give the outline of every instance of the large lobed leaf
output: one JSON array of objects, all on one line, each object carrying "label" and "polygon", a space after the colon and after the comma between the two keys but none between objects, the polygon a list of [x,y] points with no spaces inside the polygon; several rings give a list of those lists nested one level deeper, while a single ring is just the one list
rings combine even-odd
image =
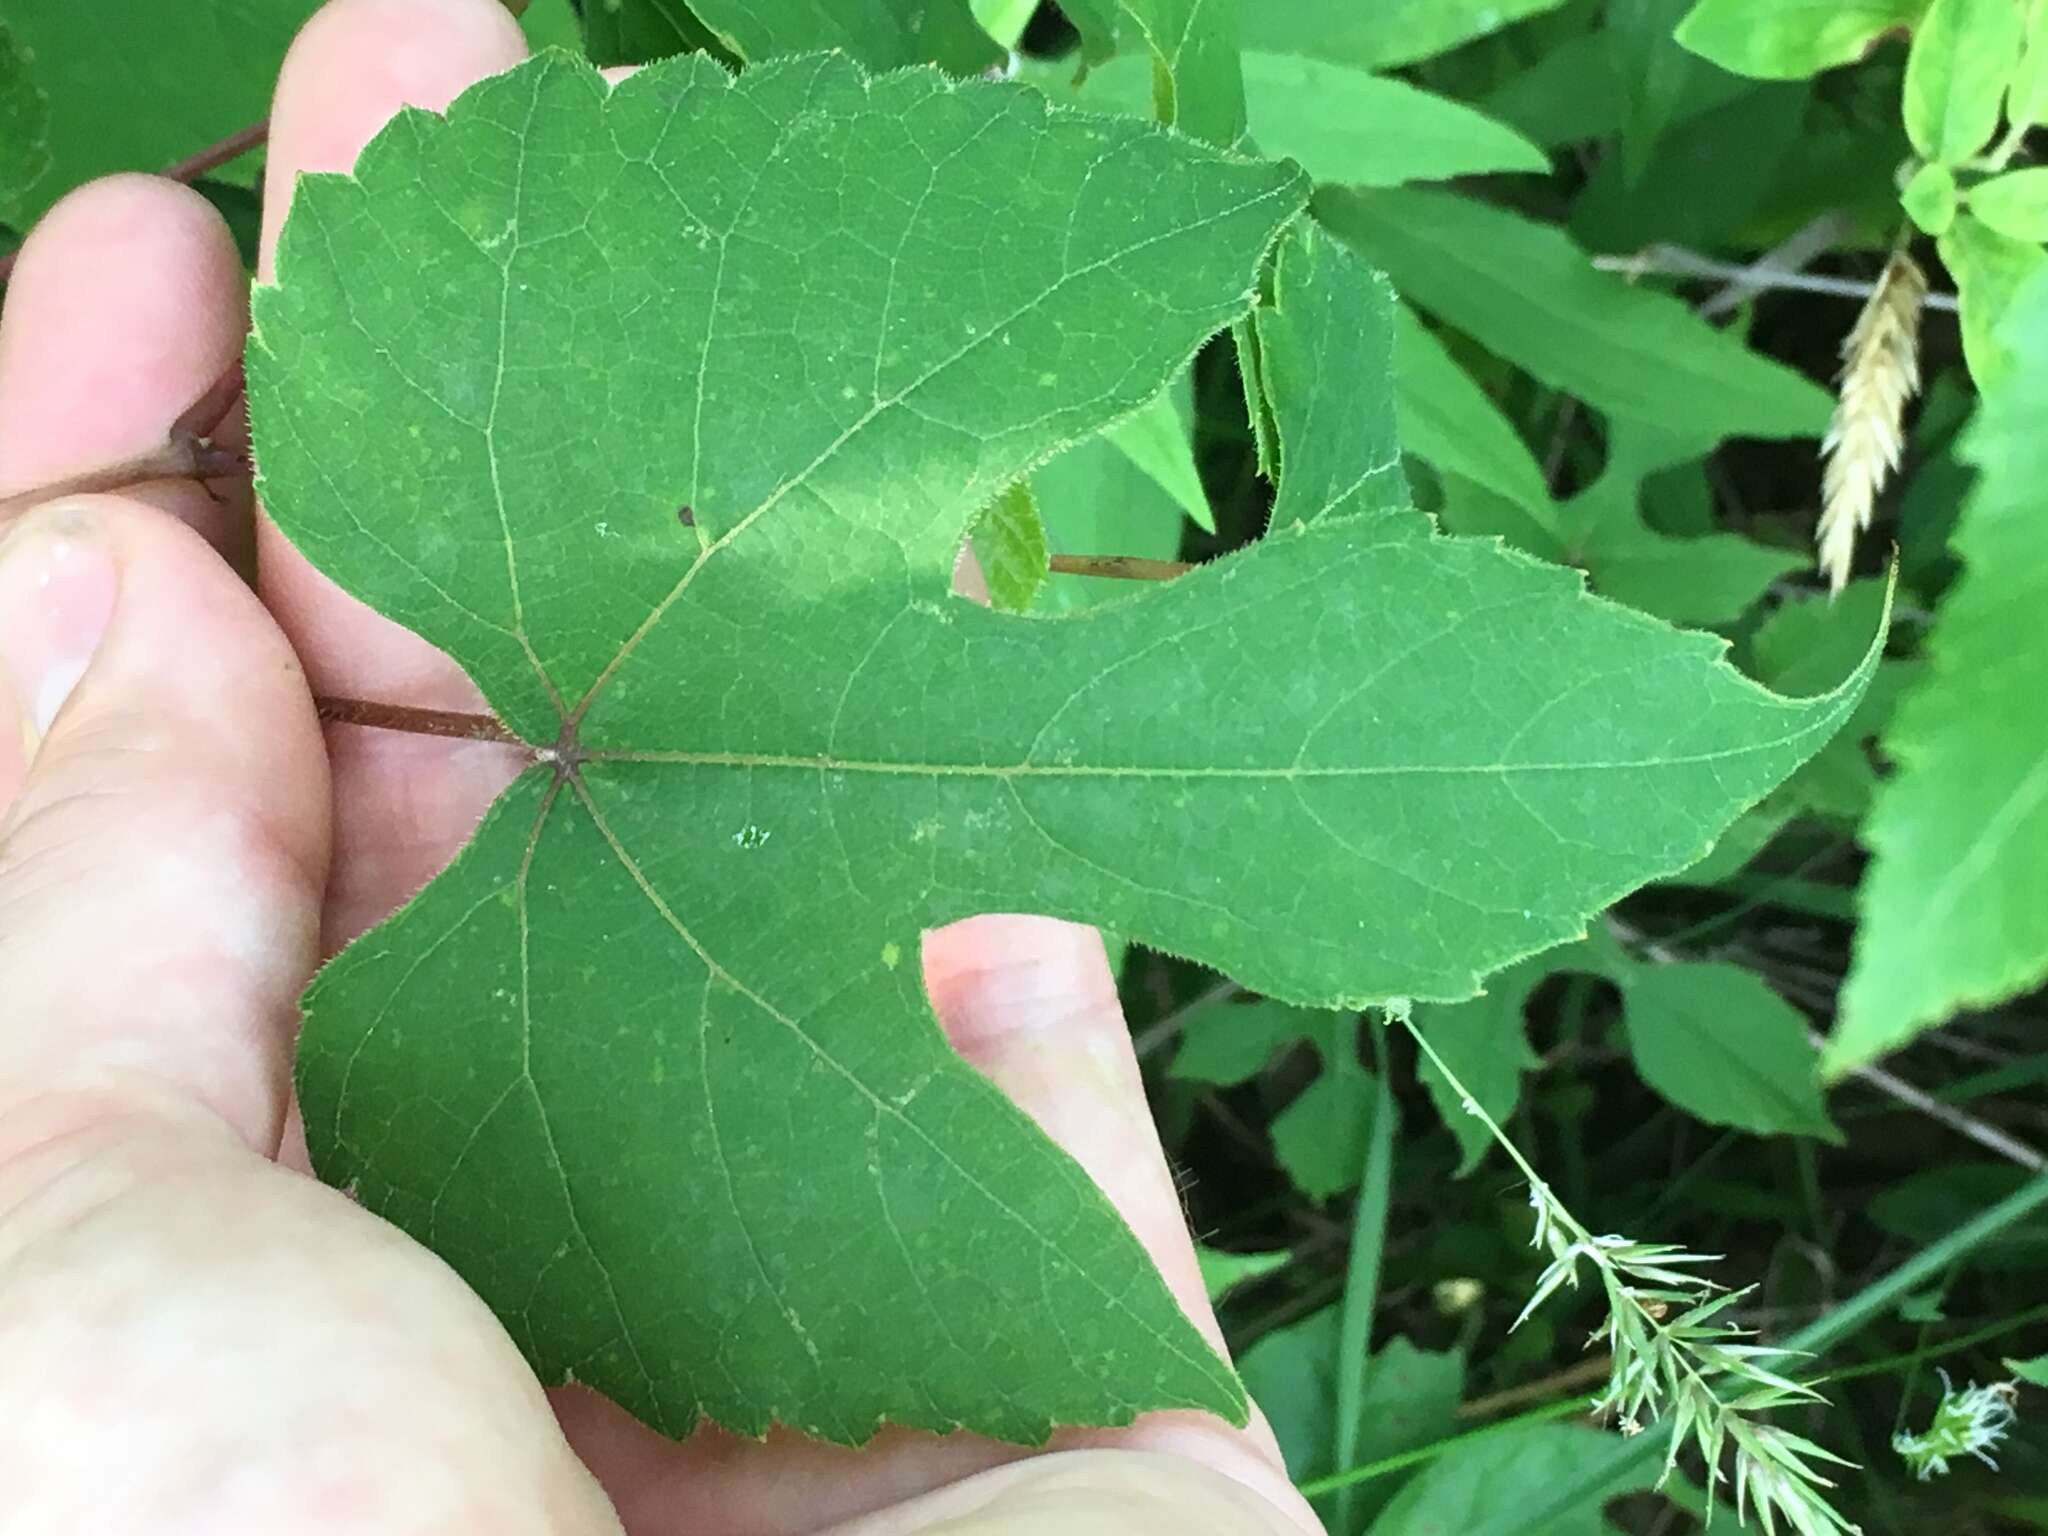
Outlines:
[{"label": "large lobed leaf", "polygon": [[1836,1073],[1877,1057],[1960,1009],[2000,1001],[2048,977],[2048,714],[2040,704],[2048,685],[2048,631],[2040,622],[2048,597],[2048,447],[2040,425],[2048,415],[2048,277],[2036,277],[2015,304],[2004,337],[2020,364],[1989,393],[1966,450],[1982,472],[1953,538],[1965,570],[1942,607],[1926,675],[1905,695],[1883,743],[1898,772],[1879,793],[1864,834],[1875,855],[1858,895],[1862,919],[1839,1022],[1823,1060]]},{"label": "large lobed leaf", "polygon": [[[1241,1413],[1243,1396],[1085,1174],[944,1044],[918,976],[921,932],[979,910],[1032,910],[1101,921],[1301,1004],[1470,996],[1481,973],[1568,936],[1617,893],[1693,861],[1722,826],[1825,741],[1868,673],[1811,702],[1777,698],[1727,667],[1719,644],[1587,598],[1576,576],[1391,511],[1320,518],[1146,595],[1055,621],[989,613],[948,595],[953,556],[973,515],[1048,454],[1145,405],[1206,337],[1246,310],[1259,261],[1306,197],[1301,177],[1137,124],[1058,111],[1027,90],[805,57],[729,76],[703,59],[672,60],[616,86],[557,54],[476,87],[443,119],[403,114],[345,177],[306,182],[257,305],[248,369],[266,504],[290,537],[340,583],[461,660],[534,759],[444,876],[325,970],[309,994],[298,1079],[317,1166],[447,1256],[493,1306],[546,1379],[582,1378],[672,1433],[707,1415],[748,1432],[774,1421],[853,1441],[887,1420],[1021,1437],[1170,1404]],[[1351,261],[1310,271],[1370,283]]]}]

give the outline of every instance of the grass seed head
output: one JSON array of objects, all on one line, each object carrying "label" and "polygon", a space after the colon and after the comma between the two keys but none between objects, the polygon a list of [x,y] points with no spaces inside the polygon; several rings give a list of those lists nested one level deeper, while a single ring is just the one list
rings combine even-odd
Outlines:
[{"label": "grass seed head", "polygon": [[1816,537],[1819,565],[1835,593],[1846,585],[1858,535],[1869,527],[1879,493],[1899,464],[1903,448],[1902,424],[1905,405],[1919,388],[1918,321],[1928,286],[1924,272],[1903,249],[1893,255],[1844,342],[1838,402],[1823,447],[1823,504]]}]

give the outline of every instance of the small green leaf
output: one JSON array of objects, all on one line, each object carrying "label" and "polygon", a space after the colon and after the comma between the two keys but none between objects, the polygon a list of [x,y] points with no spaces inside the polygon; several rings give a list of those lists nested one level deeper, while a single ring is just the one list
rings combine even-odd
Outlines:
[{"label": "small green leaf", "polygon": [[1668,425],[1705,449],[1728,434],[1774,438],[1820,434],[1833,408],[1830,394],[1700,319],[1683,303],[1597,270],[1562,231],[1498,207],[1446,192],[1409,188],[1367,192],[1324,188],[1315,198],[1316,216],[1391,277],[1402,297],[1484,341],[1490,350],[1601,411]]},{"label": "small green leaf", "polygon": [[2012,124],[2036,126],[2048,118],[2048,4],[2041,0],[2026,0],[2025,34],[2021,57],[2008,91],[2007,115]]},{"label": "small green leaf", "polygon": [[1676,30],[1680,44],[1734,73],[1765,79],[1800,79],[1859,58],[1885,33],[1912,27],[1929,0],[1700,0]]},{"label": "small green leaf", "polygon": [[2011,239],[2037,243],[2048,240],[2048,166],[2009,172],[1973,186],[1969,193],[1970,212],[1989,228]]},{"label": "small green leaf", "polygon": [[1188,1020],[1171,1069],[1174,1078],[1223,1084],[1243,1082],[1260,1071],[1283,1050],[1305,1044],[1312,1048],[1322,1068],[1271,1123],[1276,1159],[1295,1185],[1314,1199],[1326,1199],[1357,1183],[1366,1145],[1375,1082],[1358,1060],[1358,1024],[1355,1016],[1264,1001],[1211,1005]]},{"label": "small green leaf", "polygon": [[977,22],[1001,48],[1015,49],[1038,6],[1037,0],[970,0],[971,8]]},{"label": "small green leaf", "polygon": [[1232,1291],[1279,1270],[1290,1262],[1292,1254],[1285,1249],[1268,1252],[1243,1253],[1220,1250],[1199,1242],[1196,1246],[1196,1257],[1206,1293],[1212,1302],[1219,1302]]},{"label": "small green leaf", "polygon": [[[1122,13],[1122,29],[1142,43],[1151,60],[1155,119],[1197,139],[1223,146],[1238,145],[1246,131],[1244,85],[1240,67],[1239,0],[1115,0]],[[1127,35],[1123,46],[1133,46]]]},{"label": "small green leaf", "polygon": [[1356,1063],[1356,1028],[1325,1026],[1324,1069],[1273,1121],[1270,1128],[1276,1159],[1292,1183],[1313,1200],[1327,1200],[1358,1184],[1375,1115],[1377,1080]]},{"label": "small green leaf", "polygon": [[1047,576],[1048,551],[1045,532],[1028,486],[1021,481],[1002,492],[978,518],[971,533],[972,548],[987,587],[990,603],[997,611],[1021,613],[1029,608]]},{"label": "small green leaf", "polygon": [[1991,392],[2013,371],[2018,357],[2001,337],[2008,311],[2023,286],[2048,264],[2048,255],[2039,244],[2002,235],[1968,212],[1963,212],[1937,243],[1939,253],[1957,284],[1964,351],[1971,375],[1981,391]]},{"label": "small green leaf", "polygon": [[1692,87],[1693,76],[1713,73],[1711,67],[1679,45],[1672,35],[1690,0],[1608,0],[1604,27],[1616,73],[1623,86],[1626,107],[1621,133],[1622,180],[1632,186],[1640,181],[1659,142]]},{"label": "small green leaf", "polygon": [[1698,1119],[1761,1134],[1800,1134],[1839,1143],[1843,1138],[1826,1113],[1815,1073],[1817,1051],[1808,1038],[1806,1019],[1755,974],[1727,963],[1657,963],[1633,968],[1622,982],[1631,1052],[1642,1078],[1665,1099]]},{"label": "small green leaf", "polygon": [[1926,159],[1956,165],[1980,153],[1997,130],[2006,91],[2018,65],[2022,41],[2022,18],[2018,0],[1933,0],[1914,33],[1905,74],[1903,115],[1913,147]]},{"label": "small green leaf", "polygon": [[[1104,433],[1105,440],[1173,499],[1192,521],[1209,533],[1215,531],[1214,519],[1193,456],[1187,400],[1187,380],[1184,376],[1140,410]],[[1113,553],[1136,553],[1120,549]]]},{"label": "small green leaf", "polygon": [[1396,306],[1394,356],[1397,412],[1402,448],[1447,474],[1462,476],[1521,507],[1547,516],[1551,501],[1539,465],[1511,422],[1470,374],[1458,364],[1432,329],[1405,305]]},{"label": "small green leaf", "polygon": [[[657,44],[629,60],[600,55],[604,62],[639,62],[696,48],[707,34],[724,51],[741,60],[756,61],[778,55],[837,49],[877,70],[929,62],[958,75],[976,75],[1003,61],[1003,51],[976,22],[967,0],[806,0],[801,5],[782,0],[604,0],[584,7],[586,14],[612,12],[604,25]],[[662,46],[664,33],[674,41]]]},{"label": "small green leaf", "polygon": [[[1772,611],[1750,638],[1752,672],[1776,689],[1798,692],[1810,682],[1842,676],[1880,621],[1887,598],[1885,580],[1869,579],[1853,582],[1833,599],[1818,595],[1789,599]],[[1888,727],[1899,696],[1923,667],[1918,661],[1884,661],[1850,722],[1778,792],[1785,803],[1853,826],[1860,823],[1881,781],[1870,749],[1876,737]]]},{"label": "small green leaf", "polygon": [[2038,1387],[2048,1388],[2048,1354],[2025,1360],[2006,1358],[2003,1364],[2018,1379]]},{"label": "small green leaf", "polygon": [[1417,62],[1560,6],[1564,0],[1370,0],[1258,0],[1255,15],[1258,47],[1373,69],[1389,69]]},{"label": "small green leaf", "polygon": [[1279,483],[1270,523],[1275,530],[1327,516],[1402,509],[1408,506],[1407,484],[1400,460],[1394,398],[1393,317],[1395,305],[1391,284],[1310,220],[1301,220],[1290,229],[1276,253],[1272,302],[1255,310],[1265,397],[1276,427]]},{"label": "small green leaf", "polygon": [[585,49],[581,18],[568,0],[533,0],[518,16],[530,48],[536,51],[544,47],[555,46],[579,53]]},{"label": "small green leaf", "polygon": [[1732,622],[1748,609],[1774,581],[1811,564],[1808,553],[1764,545],[1734,533],[1721,532],[1679,539],[1654,531],[1633,514],[1603,517],[1576,547],[1597,593],[1679,624],[1717,625]]},{"label": "small green leaf", "polygon": [[1919,228],[1930,235],[1940,236],[1952,225],[1957,212],[1959,196],[1953,172],[1945,165],[1935,162],[1922,163],[1902,190],[1900,199],[1903,209]]},{"label": "small green leaf", "polygon": [[1179,1080],[1224,1085],[1243,1083],[1262,1070],[1280,1051],[1306,1041],[1319,1041],[1326,1032],[1329,1017],[1325,1012],[1264,999],[1213,1003],[1196,1011],[1185,1022],[1169,1074]]},{"label": "small green leaf", "polygon": [[51,160],[47,135],[49,104],[34,76],[31,57],[5,24],[0,22],[0,219],[25,225],[29,221],[24,212],[30,192],[49,171]]},{"label": "small green leaf", "polygon": [[2048,628],[2033,620],[2048,606],[2048,521],[2042,517],[2041,489],[2048,476],[2048,276],[2035,277],[2012,308],[2005,340],[2019,361],[2009,376],[1989,387],[1962,454],[1981,471],[1953,539],[1965,568],[1938,613],[1928,671],[1902,701],[1883,742],[1897,769],[1880,793],[1863,835],[1874,856],[1861,885],[1854,958],[1824,1063],[1831,1076],[1876,1058],[1961,1009],[1989,1005],[2038,984],[2048,973],[2048,902],[2041,899],[2048,866],[2048,714],[2038,703],[2048,692]]},{"label": "small green leaf", "polygon": [[1399,79],[1300,56],[1248,50],[1243,59],[1249,130],[1263,153],[1295,159],[1319,181],[1380,187],[1496,172],[1547,172],[1551,166],[1545,153],[1515,131],[1450,98],[1435,95]]}]

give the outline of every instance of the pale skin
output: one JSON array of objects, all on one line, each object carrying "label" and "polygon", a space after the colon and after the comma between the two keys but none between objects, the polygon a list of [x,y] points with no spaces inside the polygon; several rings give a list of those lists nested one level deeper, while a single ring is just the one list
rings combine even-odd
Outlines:
[{"label": "pale skin", "polygon": [[[221,556],[250,537],[232,509],[190,481],[161,481],[116,494],[59,497],[0,527],[0,1425],[0,1481],[9,1535],[164,1534],[790,1536],[797,1532],[1297,1535],[1318,1530],[1264,1427],[1161,1412],[1121,1431],[1066,1431],[1038,1455],[973,1438],[890,1431],[856,1451],[777,1432],[758,1444],[709,1429],[672,1443],[584,1389],[542,1389],[491,1314],[438,1259],[306,1174],[287,1073],[297,994],[318,960],[379,919],[444,864],[521,761],[515,748],[319,723],[316,693],[471,711],[481,702],[452,661],[341,595],[258,518],[254,593]],[[240,355],[246,288],[228,232],[199,196],[168,182],[126,176],[75,192],[31,234],[0,315],[0,499],[149,451]],[[1199,1328],[1219,1339],[1096,934],[1041,918],[990,915],[927,936],[924,958],[930,996],[951,1042],[1083,1163],[1133,1226]],[[310,22],[281,73],[268,158],[264,260],[299,170],[341,168],[400,104],[438,108],[474,79],[516,63],[525,45],[496,0],[334,0]]]}]

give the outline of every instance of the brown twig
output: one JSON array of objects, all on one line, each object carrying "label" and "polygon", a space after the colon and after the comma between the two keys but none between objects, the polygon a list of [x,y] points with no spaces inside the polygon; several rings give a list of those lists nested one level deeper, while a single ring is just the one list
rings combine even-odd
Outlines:
[{"label": "brown twig", "polygon": [[484,741],[531,748],[526,742],[490,715],[448,710],[430,709],[340,697],[318,697],[315,701],[318,714],[323,721],[435,737]]},{"label": "brown twig", "polygon": [[1131,580],[1168,581],[1185,574],[1195,567],[1189,562],[1159,560],[1140,557],[1111,555],[1072,555],[1055,553],[1049,556],[1048,569],[1054,573]]},{"label": "brown twig", "polygon": [[264,118],[232,133],[193,154],[166,167],[159,174],[166,179],[188,183],[262,145],[268,140],[269,120]]},{"label": "brown twig", "polygon": [[1566,1368],[1531,1382],[1460,1403],[1454,1412],[1459,1419],[1485,1418],[1529,1402],[1543,1401],[1565,1392],[1606,1380],[1611,1368],[1611,1357],[1603,1354],[1584,1359]]},{"label": "brown twig", "polygon": [[[1867,301],[1878,285],[1874,283],[1794,271],[1763,270],[1717,261],[1674,245],[1654,244],[1630,255],[1597,255],[1592,259],[1595,268],[1632,278],[1653,273],[1742,284],[1754,290],[1791,290]],[[1924,300],[1927,309],[1953,311],[1958,306],[1955,294],[1933,292]]]},{"label": "brown twig", "polygon": [[49,482],[18,493],[0,497],[0,519],[62,496],[118,492],[152,481],[182,478],[207,480],[245,476],[251,472],[247,458],[197,439],[174,439],[138,455]]},{"label": "brown twig", "polygon": [[[193,181],[265,143],[269,132],[269,122],[266,118],[235,131],[212,144],[164,168],[159,174],[166,179],[188,184]],[[20,248],[0,255],[0,284],[8,281]]]},{"label": "brown twig", "polygon": [[95,466],[0,498],[0,519],[62,496],[117,492],[153,481],[178,478],[205,480],[247,477],[253,469],[245,453],[215,445],[211,438],[226,424],[242,395],[245,380],[239,360],[169,425],[163,443],[123,459]]}]

